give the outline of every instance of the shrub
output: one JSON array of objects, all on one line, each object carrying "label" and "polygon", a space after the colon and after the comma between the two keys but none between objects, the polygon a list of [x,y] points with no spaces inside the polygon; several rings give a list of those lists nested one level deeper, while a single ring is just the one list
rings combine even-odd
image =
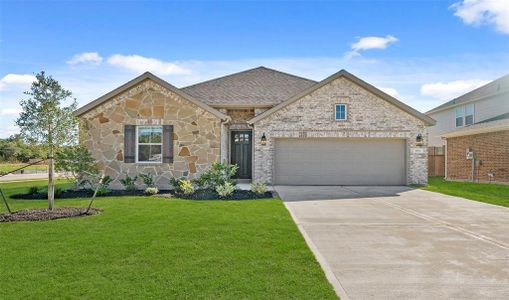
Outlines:
[{"label": "shrub", "polygon": [[195,189],[191,181],[186,179],[182,179],[184,180],[180,180],[179,184],[181,191],[182,189],[183,194],[190,195],[194,193],[195,191]]},{"label": "shrub", "polygon": [[124,186],[125,190],[130,192],[134,192],[136,191],[136,187],[135,183],[137,179],[137,176],[131,177],[127,174],[124,176],[126,176],[125,178],[120,180],[121,184]]},{"label": "shrub", "polygon": [[143,181],[144,184],[148,187],[155,187],[153,175],[151,174],[146,174],[141,173],[139,176]]},{"label": "shrub", "polygon": [[252,182],[251,185],[251,191],[255,193],[260,195],[265,193],[267,191],[267,187],[265,182],[264,181],[260,181],[258,182]]},{"label": "shrub", "polygon": [[182,177],[183,178],[171,178],[170,180],[170,184],[173,188],[176,194],[183,194],[190,195],[194,193],[195,192],[195,188],[192,182],[186,178]]},{"label": "shrub", "polygon": [[108,187],[112,181],[112,179],[108,176],[104,176],[102,181],[97,190],[97,195],[103,195],[107,194],[111,192],[112,191],[108,189]]},{"label": "shrub", "polygon": [[145,194],[148,195],[154,195],[158,193],[159,191],[157,187],[147,187],[144,191]]},{"label": "shrub", "polygon": [[55,155],[55,167],[56,171],[61,171],[68,172],[71,176],[72,181],[75,183],[77,188],[85,186],[94,186],[94,177],[97,175],[98,171],[95,160],[87,148],[81,145],[76,146],[71,146],[60,149]]},{"label": "shrub", "polygon": [[220,185],[216,187],[216,191],[220,197],[225,198],[231,195],[232,195],[235,190],[235,186],[233,183],[229,182],[226,182],[222,185]]},{"label": "shrub", "polygon": [[39,192],[39,187],[35,186],[31,186],[29,189],[28,193],[32,195],[38,194]]},{"label": "shrub", "polygon": [[213,162],[211,167],[204,172],[202,174],[199,178],[194,181],[198,187],[203,188],[215,188],[219,186],[223,186],[227,181],[235,186],[235,182],[231,179],[236,173],[238,169],[238,165],[231,165],[227,163]]},{"label": "shrub", "polygon": [[181,180],[185,180],[185,178],[177,178],[174,177],[170,178],[170,184],[173,188],[176,194],[182,194],[183,192],[180,186],[180,182]]}]

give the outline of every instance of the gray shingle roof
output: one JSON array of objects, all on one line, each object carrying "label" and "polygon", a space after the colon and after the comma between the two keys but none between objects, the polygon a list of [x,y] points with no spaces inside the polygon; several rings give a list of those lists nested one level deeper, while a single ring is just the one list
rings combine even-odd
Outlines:
[{"label": "gray shingle roof", "polygon": [[264,67],[256,68],[237,73],[214,79],[182,88],[184,92],[201,101],[211,106],[234,105],[267,105],[271,106],[280,103],[317,83],[312,80],[285,73]]},{"label": "gray shingle roof", "polygon": [[454,99],[434,108],[426,113],[427,114],[460,104],[466,102],[479,99],[487,96],[504,92],[509,90],[509,74],[508,74],[489,83],[485,85],[471,91]]},{"label": "gray shingle roof", "polygon": [[476,124],[492,122],[492,121],[496,121],[500,120],[509,119],[509,113],[506,113],[499,115],[492,118],[487,119],[476,123]]}]

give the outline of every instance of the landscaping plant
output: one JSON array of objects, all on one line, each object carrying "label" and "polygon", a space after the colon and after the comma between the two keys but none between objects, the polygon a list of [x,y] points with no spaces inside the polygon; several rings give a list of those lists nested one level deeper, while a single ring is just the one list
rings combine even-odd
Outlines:
[{"label": "landscaping plant", "polygon": [[208,189],[209,188],[214,189],[219,186],[223,186],[227,181],[235,186],[235,182],[232,178],[236,173],[238,169],[238,165],[233,165],[226,163],[217,162],[213,162],[210,168],[201,174],[199,178],[195,180],[196,185],[200,188]]},{"label": "landscaping plant", "polygon": [[187,195],[191,195],[192,194],[195,192],[195,189],[191,181],[186,179],[181,179],[179,183],[180,188],[183,194]]},{"label": "landscaping plant", "polygon": [[235,190],[235,185],[230,182],[226,182],[222,185],[220,185],[216,187],[216,191],[221,198],[226,198],[231,195],[232,195]]},{"label": "landscaping plant", "polygon": [[145,194],[148,195],[154,195],[158,193],[159,191],[157,187],[147,187],[144,191]]},{"label": "landscaping plant", "polygon": [[56,158],[55,167],[56,171],[64,171],[70,173],[72,181],[74,182],[77,188],[88,186],[93,189],[98,176],[98,171],[95,160],[87,148],[81,145],[65,147],[56,152],[55,157]]},{"label": "landscaping plant", "polygon": [[126,174],[124,179],[119,180],[124,187],[126,191],[131,192],[135,192],[136,190],[136,184],[135,184],[138,177],[137,176],[131,177],[127,174]]},{"label": "landscaping plant", "polygon": [[[50,76],[46,76],[45,72],[41,72],[35,76],[37,80],[33,82],[29,91],[25,92],[29,99],[21,100],[20,103],[22,110],[16,122],[20,129],[20,133],[24,140],[31,143],[35,143],[43,147],[45,154],[48,158],[49,167],[48,178],[48,208],[52,211],[54,204],[54,154],[59,148],[75,144],[77,140],[78,130],[78,120],[74,113],[77,107],[76,99],[72,97],[72,93],[64,88],[55,80]],[[68,107],[62,105],[69,100],[72,102]]]},{"label": "landscaping plant", "polygon": [[251,185],[251,191],[255,193],[260,195],[266,193],[267,189],[266,184],[264,181],[260,181],[256,182],[252,182]]},{"label": "landscaping plant", "polygon": [[152,174],[149,173],[147,174],[142,173],[138,175],[142,180],[144,184],[148,187],[155,187],[154,179]]}]

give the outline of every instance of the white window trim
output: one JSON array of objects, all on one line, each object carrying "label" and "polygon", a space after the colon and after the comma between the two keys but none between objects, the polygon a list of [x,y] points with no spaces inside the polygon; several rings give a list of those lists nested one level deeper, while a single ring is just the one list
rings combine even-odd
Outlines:
[{"label": "white window trim", "polygon": [[[158,125],[149,125],[145,126],[136,126],[135,135],[136,142],[135,151],[135,162],[141,164],[159,164],[163,163],[163,159],[162,155],[163,149],[162,150],[163,145],[162,140],[163,137],[162,126]],[[161,160],[159,161],[139,161],[139,155],[138,157],[139,149],[139,145],[161,145]],[[153,128],[156,127],[161,128],[161,143],[139,143],[138,135],[140,127],[141,128]]]},{"label": "white window trim", "polygon": [[[348,105],[344,103],[338,103],[334,105],[334,119],[337,121],[347,121],[348,119]],[[343,119],[338,119],[337,116],[337,106],[338,106],[340,105],[344,106],[345,110],[345,118]]]},{"label": "white window trim", "polygon": [[[469,103],[458,107],[455,107],[454,112],[454,117],[455,115],[454,122],[455,128],[458,128],[470,126],[475,124],[475,104],[473,103]],[[467,114],[466,109],[467,105],[472,105],[472,124],[467,125],[466,122]],[[461,116],[462,120],[462,125],[460,126],[459,127],[456,123],[456,119],[461,117],[457,117],[456,114],[456,110],[457,108],[461,108],[463,115]]]},{"label": "white window trim", "polygon": [[[465,107],[464,112],[465,116],[463,117],[465,118],[464,122],[464,126],[470,126],[475,124],[475,107],[474,103],[470,103],[463,106]],[[466,112],[466,107],[469,105],[473,106],[472,107],[472,124],[467,125],[466,122],[466,117],[468,116]]]}]

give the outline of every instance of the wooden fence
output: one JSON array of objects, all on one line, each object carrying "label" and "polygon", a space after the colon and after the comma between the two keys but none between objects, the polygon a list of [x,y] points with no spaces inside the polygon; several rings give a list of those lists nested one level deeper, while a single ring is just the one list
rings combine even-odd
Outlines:
[{"label": "wooden fence", "polygon": [[445,147],[443,146],[441,147],[428,147],[428,176],[445,176]]}]

